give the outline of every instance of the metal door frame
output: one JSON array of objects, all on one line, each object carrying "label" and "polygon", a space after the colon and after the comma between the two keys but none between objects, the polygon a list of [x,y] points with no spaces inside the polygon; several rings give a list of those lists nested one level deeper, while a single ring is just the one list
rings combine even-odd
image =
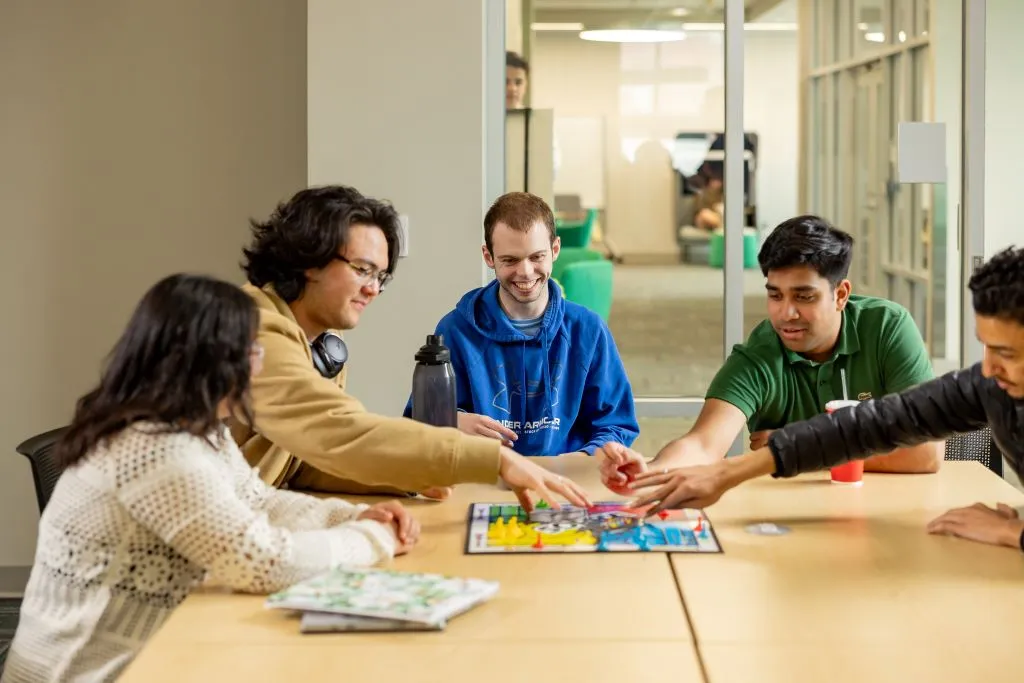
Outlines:
[{"label": "metal door frame", "polygon": [[972,303],[967,285],[972,272],[985,259],[984,221],[985,153],[985,105],[986,87],[985,78],[986,0],[962,0],[962,15],[963,19],[961,84],[962,110],[962,148],[960,209],[958,213],[958,228],[961,259],[961,330],[960,367],[966,367],[982,360],[982,348],[976,337],[976,329]]}]

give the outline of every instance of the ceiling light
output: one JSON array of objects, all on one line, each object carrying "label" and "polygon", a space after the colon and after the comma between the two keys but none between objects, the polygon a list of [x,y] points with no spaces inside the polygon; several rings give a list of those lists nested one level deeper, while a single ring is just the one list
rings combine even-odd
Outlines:
[{"label": "ceiling light", "polygon": [[884,43],[886,39],[884,33],[880,32],[869,32],[864,34],[864,39],[870,42],[880,43]]},{"label": "ceiling light", "polygon": [[683,7],[679,7],[671,10],[670,14],[677,17],[681,17],[686,16],[690,14],[690,10]]},{"label": "ceiling light", "polygon": [[[794,31],[798,30],[798,24],[794,23],[776,22],[752,22],[744,24],[744,31]],[[723,23],[707,22],[705,23],[684,23],[682,26],[685,31],[723,32],[725,27]]]},{"label": "ceiling light", "polygon": [[533,31],[582,31],[585,27],[583,23],[575,22],[564,22],[560,23],[556,22],[537,22],[530,24]]},{"label": "ceiling light", "polygon": [[584,40],[600,42],[631,43],[655,43],[679,41],[685,39],[685,32],[678,30],[636,29],[601,29],[597,30],[584,30],[578,36]]}]

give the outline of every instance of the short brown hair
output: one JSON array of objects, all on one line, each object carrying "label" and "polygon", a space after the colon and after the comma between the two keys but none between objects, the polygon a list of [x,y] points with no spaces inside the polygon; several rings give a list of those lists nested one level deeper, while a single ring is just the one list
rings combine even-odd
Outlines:
[{"label": "short brown hair", "polygon": [[506,225],[513,230],[526,233],[540,220],[547,228],[551,243],[554,244],[555,236],[555,226],[553,212],[544,200],[534,194],[523,192],[510,192],[499,197],[491,206],[484,218],[485,244],[489,252],[493,250],[493,233],[496,225],[500,222]]}]

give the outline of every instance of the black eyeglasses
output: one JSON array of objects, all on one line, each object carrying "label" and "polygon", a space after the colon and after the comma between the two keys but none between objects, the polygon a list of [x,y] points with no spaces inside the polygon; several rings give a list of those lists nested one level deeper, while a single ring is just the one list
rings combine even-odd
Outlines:
[{"label": "black eyeglasses", "polygon": [[382,294],[387,285],[393,279],[393,275],[386,271],[367,264],[355,263],[345,257],[337,254],[335,258],[347,264],[357,275],[359,279],[364,285],[369,284],[376,279],[378,286],[378,291]]}]

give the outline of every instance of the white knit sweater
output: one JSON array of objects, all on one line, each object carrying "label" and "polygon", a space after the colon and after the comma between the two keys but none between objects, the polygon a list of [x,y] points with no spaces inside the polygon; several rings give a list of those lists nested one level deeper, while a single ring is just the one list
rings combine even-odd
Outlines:
[{"label": "white knit sweater", "polygon": [[256,594],[275,591],[340,564],[367,566],[394,555],[393,535],[376,521],[354,519],[366,506],[274,489],[265,485],[246,462],[226,430],[212,438],[217,448],[201,438],[179,433],[160,433],[156,424],[138,423],[117,435],[62,475],[41,519],[35,562],[25,594],[20,621],[9,654],[1,683],[113,681],[195,585],[201,582]]}]

